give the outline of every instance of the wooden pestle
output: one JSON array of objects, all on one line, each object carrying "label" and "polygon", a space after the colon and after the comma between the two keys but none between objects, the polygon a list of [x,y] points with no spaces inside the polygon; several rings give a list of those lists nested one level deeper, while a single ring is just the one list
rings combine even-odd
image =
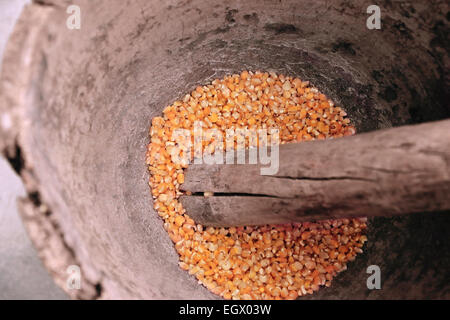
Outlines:
[{"label": "wooden pestle", "polygon": [[[185,170],[185,181],[180,190],[189,191],[192,195],[181,196],[181,201],[188,214],[198,223],[208,226],[231,226],[277,224],[349,217],[369,216],[385,216],[450,209],[450,119],[440,121],[380,130],[337,139],[285,144],[279,147],[279,171],[273,175],[260,175],[260,168],[268,166],[259,164],[192,164]],[[205,198],[204,192],[214,194]]]}]

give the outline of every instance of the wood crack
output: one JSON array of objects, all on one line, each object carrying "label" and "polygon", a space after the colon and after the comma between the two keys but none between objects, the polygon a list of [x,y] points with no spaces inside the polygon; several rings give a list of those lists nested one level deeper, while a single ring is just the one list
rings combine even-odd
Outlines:
[{"label": "wood crack", "polygon": [[299,177],[287,176],[271,176],[278,179],[280,179],[299,180],[314,181],[321,181],[342,180],[357,180],[357,181],[378,182],[374,179],[366,178],[362,177],[342,176],[321,177],[311,177],[303,176]]}]

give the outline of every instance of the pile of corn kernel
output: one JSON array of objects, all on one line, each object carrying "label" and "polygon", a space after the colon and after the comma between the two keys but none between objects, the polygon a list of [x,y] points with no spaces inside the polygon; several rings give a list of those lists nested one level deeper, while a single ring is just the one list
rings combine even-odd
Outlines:
[{"label": "pile of corn kernel", "polygon": [[[366,218],[331,220],[308,223],[223,228],[205,227],[195,223],[184,210],[178,199],[182,193],[179,189],[184,180],[183,170],[188,166],[172,160],[175,140],[172,136],[173,130],[181,128],[193,131],[194,121],[202,121],[203,128],[215,128],[224,132],[230,128],[279,128],[280,143],[297,142],[346,136],[356,133],[345,112],[315,88],[299,79],[271,73],[242,71],[242,73],[215,80],[209,85],[198,87],[190,94],[165,109],[162,117],[153,118],[150,130],[151,141],[148,147],[146,161],[150,171],[150,186],[154,201],[154,207],[164,221],[164,227],[174,244],[179,256],[179,266],[195,277],[212,292],[226,299],[293,299],[317,291],[320,286],[330,286],[332,278],[339,272],[346,269],[346,263],[355,259],[367,239],[364,233],[366,226]],[[203,144],[204,149],[214,142],[206,140]]]}]

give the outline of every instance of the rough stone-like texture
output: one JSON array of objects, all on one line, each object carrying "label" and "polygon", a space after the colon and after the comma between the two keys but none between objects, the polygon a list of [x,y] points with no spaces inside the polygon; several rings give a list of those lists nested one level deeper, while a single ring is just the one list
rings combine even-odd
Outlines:
[{"label": "rough stone-like texture", "polygon": [[[55,283],[49,273],[45,268],[27,234],[18,212],[16,199],[25,195],[23,183],[7,161],[0,155],[0,300],[11,299],[67,299],[68,297]],[[24,5],[32,1],[26,0],[0,0],[0,61],[6,44]],[[7,127],[11,125],[10,119],[6,116],[0,118],[1,126]]]},{"label": "rough stone-like texture", "polygon": [[[66,259],[81,265],[87,288],[85,298],[217,298],[177,266],[177,255],[152,206],[144,157],[150,120],[168,104],[197,85],[242,69],[272,70],[309,80],[346,109],[360,132],[409,123],[448,118],[448,9],[444,1],[419,1],[410,4],[388,1],[378,3],[382,9],[382,30],[368,30],[365,26],[367,4],[363,1],[201,1],[72,1],[81,7],[82,21],[81,30],[70,30],[65,27],[67,1],[47,0],[32,5],[25,10],[5,54],[5,65],[0,80],[0,111],[12,120],[13,125],[10,129],[0,128],[0,148],[21,173],[30,194],[38,195],[40,205],[45,204],[49,221],[68,255]],[[391,219],[381,218],[370,221],[369,242],[364,253],[330,287],[309,298],[449,298],[449,245],[447,241],[448,212]],[[383,290],[367,291],[365,269],[370,264],[378,264],[382,270]],[[52,257],[45,264],[59,275],[62,271]],[[40,214],[35,209],[28,211],[32,219]],[[38,230],[29,232],[36,244]]]},{"label": "rough stone-like texture", "polygon": [[17,299],[65,299],[67,297],[61,289],[56,286],[52,278],[44,267],[33,246],[17,212],[16,197],[25,195],[25,191],[22,183],[19,178],[11,169],[6,160],[0,157],[0,300]]}]

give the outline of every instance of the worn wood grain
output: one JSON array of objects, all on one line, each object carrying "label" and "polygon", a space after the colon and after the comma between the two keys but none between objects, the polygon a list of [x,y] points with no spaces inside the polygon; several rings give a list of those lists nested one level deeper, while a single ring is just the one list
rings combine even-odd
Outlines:
[{"label": "worn wood grain", "polygon": [[[260,174],[261,165],[242,164],[220,165],[192,164],[185,171],[185,182],[180,189],[192,192],[192,196],[182,196],[181,200],[189,215],[196,221],[205,225],[221,226],[242,225],[260,225],[268,223],[285,223],[291,221],[299,221],[362,216],[385,216],[450,209],[450,119],[436,122],[386,129],[343,138],[281,145],[279,152],[279,169],[276,174],[269,176]],[[202,192],[214,192],[214,196],[204,197]]]}]

